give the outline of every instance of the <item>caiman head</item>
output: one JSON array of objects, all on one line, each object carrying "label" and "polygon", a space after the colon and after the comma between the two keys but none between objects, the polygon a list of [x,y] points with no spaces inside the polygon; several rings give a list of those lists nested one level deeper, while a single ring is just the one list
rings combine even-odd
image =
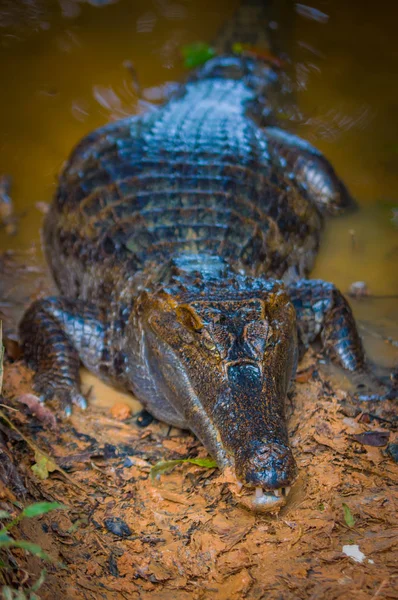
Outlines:
[{"label": "caiman head", "polygon": [[[226,300],[223,294],[197,294],[187,299],[177,297],[164,292],[152,295],[144,293],[140,298],[137,310],[141,344],[140,355],[161,399],[162,406],[171,405],[171,419],[161,415],[163,419],[175,424],[181,424],[193,431],[216,460],[220,468],[232,473],[239,487],[252,488],[249,507],[263,512],[276,509],[283,504],[296,475],[296,465],[289,445],[285,415],[285,400],[297,363],[297,334],[295,310],[281,284],[276,283],[265,291],[236,293]],[[147,408],[157,415],[148,397]]]}]

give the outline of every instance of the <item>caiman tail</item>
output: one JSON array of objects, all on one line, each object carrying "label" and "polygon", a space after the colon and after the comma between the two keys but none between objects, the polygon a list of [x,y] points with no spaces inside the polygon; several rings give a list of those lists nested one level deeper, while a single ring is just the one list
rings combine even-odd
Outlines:
[{"label": "caiman tail", "polygon": [[[218,54],[226,55],[241,51],[246,55],[264,59],[278,76],[278,85],[274,85],[267,91],[267,95],[279,112],[290,115],[292,120],[296,120],[300,112],[297,104],[294,65],[293,57],[296,40],[296,12],[294,8],[294,3],[289,0],[242,0],[231,17],[221,28],[212,43],[213,47]],[[269,115],[267,111],[266,118],[269,125]]]},{"label": "caiman tail", "polygon": [[214,48],[218,53],[226,54],[232,52],[235,44],[241,44],[266,50],[269,48],[269,41],[267,27],[270,17],[270,5],[263,0],[243,0],[235,12],[233,16],[221,29],[213,43]]},{"label": "caiman tail", "polygon": [[[249,58],[261,64],[268,66],[268,71],[264,70],[262,74],[257,73],[257,104],[254,117],[259,125],[280,125],[277,118],[278,112],[295,115],[298,109],[296,104],[294,80],[293,65],[291,58],[293,54],[295,13],[292,3],[288,0],[242,0],[231,17],[222,27],[212,42],[212,46],[218,56],[239,56]],[[242,72],[241,77],[246,75]]]}]

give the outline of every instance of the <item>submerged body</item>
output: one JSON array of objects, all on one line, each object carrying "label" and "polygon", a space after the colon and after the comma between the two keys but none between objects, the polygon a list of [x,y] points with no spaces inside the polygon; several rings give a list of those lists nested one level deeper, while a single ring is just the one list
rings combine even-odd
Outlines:
[{"label": "submerged body", "polygon": [[35,388],[46,398],[57,397],[69,408],[73,403],[83,405],[78,374],[80,362],[107,381],[135,394],[152,415],[176,427],[189,428],[199,437],[222,469],[230,469],[239,484],[256,489],[250,506],[262,510],[279,508],[296,476],[296,465],[289,445],[284,410],[285,399],[295,373],[300,352],[320,335],[327,355],[348,371],[365,371],[363,350],[348,304],[332,284],[306,279],[318,248],[324,212],[338,213],[351,203],[349,194],[324,157],[308,143],[268,124],[271,112],[265,96],[276,75],[262,60],[229,55],[212,59],[164,106],[144,116],[135,116],[109,125],[89,135],[77,146],[61,175],[58,192],[44,225],[44,248],[61,297],[39,300],[28,310],[20,326],[25,356],[35,371]]}]

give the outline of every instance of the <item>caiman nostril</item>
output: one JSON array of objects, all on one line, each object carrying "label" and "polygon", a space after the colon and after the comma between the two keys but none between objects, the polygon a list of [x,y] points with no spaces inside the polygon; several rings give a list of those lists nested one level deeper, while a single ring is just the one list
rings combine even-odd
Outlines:
[{"label": "caiman nostril", "polygon": [[259,367],[256,363],[247,361],[237,361],[229,364],[227,367],[228,378],[231,386],[232,394],[240,388],[246,388],[250,387],[253,391],[260,388],[262,384],[261,379],[261,371]]},{"label": "caiman nostril", "polygon": [[290,448],[284,444],[275,442],[271,444],[266,444],[258,447],[249,454],[245,453],[243,449],[236,463],[237,475],[249,485],[260,486],[264,489],[276,491],[280,495],[286,495],[289,491],[289,487],[295,479],[296,475],[296,465]]}]

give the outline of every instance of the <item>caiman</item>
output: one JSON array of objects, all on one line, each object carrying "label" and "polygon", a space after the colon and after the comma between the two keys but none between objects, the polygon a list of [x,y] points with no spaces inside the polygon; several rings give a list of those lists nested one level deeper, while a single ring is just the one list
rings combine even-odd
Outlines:
[{"label": "caiman", "polygon": [[239,484],[252,489],[250,505],[255,510],[274,510],[283,505],[298,470],[289,444],[284,402],[292,383],[300,353],[319,337],[327,357],[371,386],[375,384],[366,364],[362,345],[348,302],[333,284],[307,278],[317,252],[325,213],[339,213],[353,203],[349,193],[326,158],[310,144],[274,125],[268,91],[278,82],[275,69],[261,57],[229,54],[214,57],[193,73],[170,100],[154,111],[109,124],[91,133],[75,148],[60,176],[58,191],[44,224],[44,251],[61,296],[37,300],[26,312],[20,327],[24,356],[35,372],[34,386],[44,400],[57,397],[69,412],[72,405],[87,406],[78,382],[80,362],[107,382],[133,393],[153,416],[173,426],[190,430],[200,439],[221,468],[230,472]]}]

